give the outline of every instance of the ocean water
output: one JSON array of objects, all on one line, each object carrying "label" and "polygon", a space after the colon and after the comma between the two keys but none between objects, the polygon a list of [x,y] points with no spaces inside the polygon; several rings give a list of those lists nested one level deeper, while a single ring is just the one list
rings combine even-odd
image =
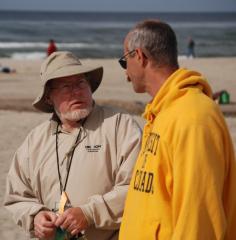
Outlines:
[{"label": "ocean water", "polygon": [[114,13],[102,12],[98,13],[88,12],[33,12],[11,11],[0,11],[0,57],[23,58],[27,59],[42,58],[45,56],[49,39],[54,39],[59,50],[68,50],[73,52],[81,58],[119,58],[123,53],[123,41],[126,34],[138,21],[154,18],[163,20],[170,24],[176,32],[178,43],[179,56],[184,57],[187,53],[187,42],[190,35],[197,45],[195,49],[197,57],[236,56],[236,13]]}]

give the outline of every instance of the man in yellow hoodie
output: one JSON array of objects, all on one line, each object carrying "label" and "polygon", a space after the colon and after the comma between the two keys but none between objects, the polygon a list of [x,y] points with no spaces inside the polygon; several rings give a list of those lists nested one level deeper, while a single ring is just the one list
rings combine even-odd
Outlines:
[{"label": "man in yellow hoodie", "polygon": [[153,20],[149,20],[140,23],[127,34],[124,43],[124,55],[119,61],[122,67],[126,69],[127,79],[131,81],[135,92],[140,93],[148,92],[153,99],[146,107],[144,115],[146,122],[143,135],[142,146],[133,174],[129,189],[119,237],[120,240],[195,240],[236,239],[236,167],[233,146],[224,118],[219,108],[212,99],[212,90],[202,75],[197,72],[179,68],[177,58],[177,43],[175,33],[168,24]]}]

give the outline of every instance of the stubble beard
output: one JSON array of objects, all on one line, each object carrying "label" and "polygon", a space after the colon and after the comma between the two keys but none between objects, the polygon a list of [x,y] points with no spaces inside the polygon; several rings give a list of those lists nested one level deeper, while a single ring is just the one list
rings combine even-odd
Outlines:
[{"label": "stubble beard", "polygon": [[138,81],[142,82],[142,79],[137,80],[137,79],[130,80],[132,79],[128,76],[127,77],[127,81],[132,83],[133,90],[137,93],[145,93],[146,91],[145,87],[138,82]]}]

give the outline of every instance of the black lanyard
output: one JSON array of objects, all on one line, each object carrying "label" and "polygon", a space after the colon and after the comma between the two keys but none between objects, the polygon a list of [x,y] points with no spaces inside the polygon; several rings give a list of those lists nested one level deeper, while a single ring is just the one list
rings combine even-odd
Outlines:
[{"label": "black lanyard", "polygon": [[[81,127],[80,129],[75,142],[72,148],[69,161],[69,166],[67,170],[66,178],[64,186],[63,187],[62,180],[60,170],[59,164],[59,160],[58,145],[58,133],[59,123],[58,123],[56,131],[56,149],[57,165],[58,174],[60,185],[60,192],[62,195],[62,192],[66,190],[66,188],[70,171],[71,166],[74,153],[76,147],[81,135],[82,129]],[[83,122],[84,124],[84,121]],[[83,127],[83,124],[82,125]]]}]

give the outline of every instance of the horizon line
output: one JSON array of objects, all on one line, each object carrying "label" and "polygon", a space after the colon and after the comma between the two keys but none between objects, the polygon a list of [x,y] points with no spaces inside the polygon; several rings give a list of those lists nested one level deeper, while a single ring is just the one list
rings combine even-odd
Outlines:
[{"label": "horizon line", "polygon": [[33,9],[24,9],[26,10],[20,9],[0,9],[0,12],[23,12],[42,12],[69,13],[67,12],[72,13],[181,13],[190,13],[188,14],[195,13],[204,13],[208,14],[215,13],[232,13],[232,14],[236,13],[236,10],[232,11],[233,10],[228,11],[228,10],[220,11],[216,11],[194,10],[196,11],[190,10],[192,11],[188,10],[182,11],[184,10],[178,11],[180,10],[165,11],[167,10],[151,11],[147,10],[143,11],[136,11],[124,10],[120,11],[114,10],[73,10],[57,10],[39,9],[41,10]]}]

